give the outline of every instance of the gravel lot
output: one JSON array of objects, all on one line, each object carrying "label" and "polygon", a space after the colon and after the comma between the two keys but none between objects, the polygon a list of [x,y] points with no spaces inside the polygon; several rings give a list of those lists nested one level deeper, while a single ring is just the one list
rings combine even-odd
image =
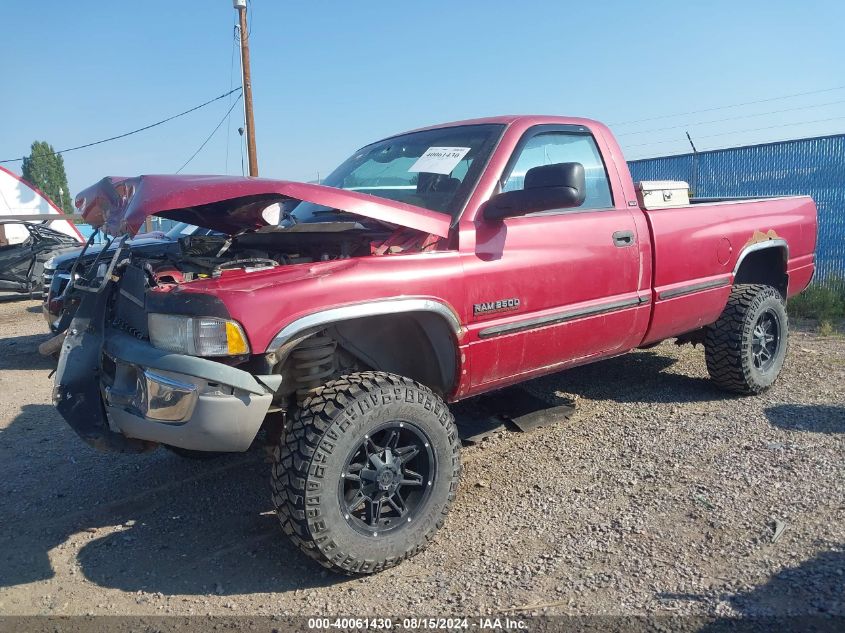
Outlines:
[{"label": "gravel lot", "polygon": [[759,398],[728,398],[708,383],[701,350],[667,344],[532,382],[527,388],[547,400],[576,398],[577,410],[573,418],[531,433],[503,432],[463,452],[465,468],[461,492],[448,523],[429,550],[397,568],[364,580],[335,577],[310,562],[286,541],[271,510],[268,469],[259,451],[206,462],[188,462],[162,449],[145,456],[99,455],[79,440],[50,405],[52,361],[39,357],[35,348],[47,335],[36,301],[0,303],[0,614],[142,614],[469,615],[514,610],[518,613],[771,615],[827,612],[845,614],[845,339],[794,331],[785,371],[775,387]]}]

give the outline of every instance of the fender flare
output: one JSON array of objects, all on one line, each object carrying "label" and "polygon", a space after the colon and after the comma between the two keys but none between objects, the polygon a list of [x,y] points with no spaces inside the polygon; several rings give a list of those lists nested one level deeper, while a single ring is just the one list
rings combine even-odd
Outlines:
[{"label": "fender flare", "polygon": [[286,355],[286,349],[291,349],[304,338],[316,331],[337,322],[367,317],[416,312],[428,312],[437,314],[447,322],[454,334],[456,341],[460,341],[464,331],[456,311],[446,303],[432,298],[392,298],[364,302],[322,310],[300,317],[282,328],[269,343],[265,353],[275,353],[281,361]]},{"label": "fender flare", "polygon": [[751,253],[770,248],[778,248],[783,249],[784,261],[784,269],[785,271],[789,258],[789,247],[787,241],[781,238],[775,238],[754,243],[743,248],[739,255],[733,271],[733,276],[736,277],[745,258]]}]

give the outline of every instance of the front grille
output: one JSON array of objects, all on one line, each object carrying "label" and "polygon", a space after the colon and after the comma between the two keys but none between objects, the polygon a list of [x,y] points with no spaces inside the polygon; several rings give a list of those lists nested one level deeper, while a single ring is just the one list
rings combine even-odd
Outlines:
[{"label": "front grille", "polygon": [[[43,272],[43,286],[42,293],[44,302],[48,302],[51,298],[54,299],[62,295],[70,279],[70,274],[67,272],[58,272],[54,269]],[[53,284],[56,279],[59,280],[54,289]],[[51,296],[52,289],[52,298]]]},{"label": "front grille", "polygon": [[140,340],[149,340],[149,336],[146,332],[146,327],[143,331],[121,319],[116,317],[112,319],[111,324],[115,329],[125,332]]},{"label": "front grille", "polygon": [[44,267],[43,271],[42,280],[42,297],[44,301],[48,300],[50,290],[55,270],[56,269]]},{"label": "front grille", "polygon": [[148,340],[147,317],[144,305],[147,286],[146,276],[143,270],[133,265],[126,267],[119,282],[111,314],[111,322],[113,326],[129,333],[134,337],[144,340]]}]

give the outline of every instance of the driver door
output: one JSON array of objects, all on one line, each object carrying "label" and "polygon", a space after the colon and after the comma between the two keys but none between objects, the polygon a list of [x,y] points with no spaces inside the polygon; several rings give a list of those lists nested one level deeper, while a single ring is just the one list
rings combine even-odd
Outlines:
[{"label": "driver door", "polygon": [[522,187],[525,173],[534,166],[575,161],[585,166],[586,198],[581,206],[507,218],[500,222],[479,221],[477,230],[475,251],[464,258],[468,298],[473,307],[470,328],[473,391],[481,391],[535,374],[545,373],[593,356],[607,355],[632,345],[648,302],[637,292],[640,269],[639,235],[632,215],[623,200],[613,201],[602,157],[590,132],[540,126],[523,137],[502,179],[504,192]]}]

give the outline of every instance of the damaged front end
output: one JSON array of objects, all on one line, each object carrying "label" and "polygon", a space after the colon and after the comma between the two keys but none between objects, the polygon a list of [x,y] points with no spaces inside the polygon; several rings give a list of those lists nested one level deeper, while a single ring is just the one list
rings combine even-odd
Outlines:
[{"label": "damaged front end", "polygon": [[[250,350],[248,334],[230,314],[217,291],[253,276],[269,287],[286,279],[315,279],[351,259],[437,250],[449,234],[449,217],[397,202],[317,185],[233,178],[145,176],[135,179],[106,179],[79,194],[75,203],[85,218],[112,239],[85,270],[73,270],[61,299],[78,307],[68,326],[55,378],[54,401],[61,415],[87,443],[102,451],[143,452],[161,444],[196,451],[235,452],[248,449],[270,411],[280,411],[296,386],[281,390],[282,376],[259,350]],[[151,214],[216,230],[212,235],[179,237],[178,251],[154,254],[131,251],[127,241]],[[316,205],[310,221],[286,221],[288,206],[304,202]]]},{"label": "damaged front end", "polygon": [[[130,259],[124,237],[105,266],[91,266],[89,275],[76,279],[71,286],[79,298],[79,307],[68,329],[57,368],[53,396],[58,411],[84,441],[98,450],[136,453],[151,450],[161,443],[192,450],[215,451],[242,451],[248,448],[263,422],[281,380],[278,375],[256,376],[221,362],[157,348],[150,341],[146,300],[149,283],[145,268]],[[200,301],[196,308],[212,311]],[[216,306],[217,315],[226,309]]]},{"label": "damaged front end", "polygon": [[[128,438],[111,430],[108,424],[102,399],[98,378],[105,333],[106,304],[110,295],[109,286],[114,284],[110,276],[104,276],[99,285],[87,279],[70,284],[83,295],[63,343],[56,373],[53,400],[60,414],[85,442],[100,450],[112,450],[120,452],[142,452],[151,448],[148,442]],[[111,270],[123,253],[125,240],[121,241],[110,263]]]}]

